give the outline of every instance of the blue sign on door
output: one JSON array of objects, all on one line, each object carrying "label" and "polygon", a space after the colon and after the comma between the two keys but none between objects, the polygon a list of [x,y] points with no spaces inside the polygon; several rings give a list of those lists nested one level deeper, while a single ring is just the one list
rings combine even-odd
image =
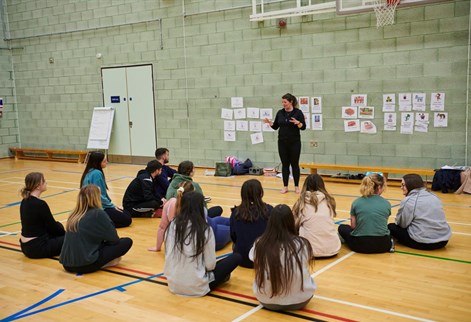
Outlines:
[{"label": "blue sign on door", "polygon": [[111,96],[111,103],[120,103],[120,96]]}]

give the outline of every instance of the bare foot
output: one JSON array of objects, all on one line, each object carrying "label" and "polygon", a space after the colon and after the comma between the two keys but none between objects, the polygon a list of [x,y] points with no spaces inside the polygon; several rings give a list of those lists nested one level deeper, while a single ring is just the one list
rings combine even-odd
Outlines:
[{"label": "bare foot", "polygon": [[151,247],[147,249],[149,251],[154,252],[158,252],[161,250],[156,247]]},{"label": "bare foot", "polygon": [[284,194],[288,192],[288,187],[283,187],[280,192],[280,193]]},{"label": "bare foot", "polygon": [[300,188],[299,187],[295,187],[295,193],[298,194],[300,193]]}]

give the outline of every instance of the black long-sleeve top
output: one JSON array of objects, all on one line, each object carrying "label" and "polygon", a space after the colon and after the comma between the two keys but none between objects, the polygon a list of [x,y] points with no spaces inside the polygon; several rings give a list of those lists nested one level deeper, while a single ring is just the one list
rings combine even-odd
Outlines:
[{"label": "black long-sleeve top", "polygon": [[33,196],[30,196],[22,200],[20,207],[20,213],[22,228],[21,234],[25,237],[38,237],[47,234],[51,236],[61,236],[65,234],[64,226],[59,222],[55,221],[48,205],[46,202]]},{"label": "black long-sleeve top", "polygon": [[[281,108],[277,113],[271,127],[276,131],[279,127],[278,139],[283,140],[289,140],[296,139],[300,140],[300,130],[306,130],[306,124],[303,112],[299,109],[295,108],[290,112],[286,112],[284,108]],[[302,127],[300,128],[296,125],[290,121],[292,117],[302,123]]]}]

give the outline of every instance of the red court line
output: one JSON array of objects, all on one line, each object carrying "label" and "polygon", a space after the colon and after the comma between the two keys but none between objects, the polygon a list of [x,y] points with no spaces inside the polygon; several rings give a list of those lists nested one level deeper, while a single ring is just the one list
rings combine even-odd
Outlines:
[{"label": "red court line", "polygon": [[10,243],[11,242],[0,241],[1,244],[4,244],[13,246],[18,247],[22,247],[18,244]]},{"label": "red court line", "polygon": [[[301,311],[312,314],[330,318],[346,322],[357,322],[354,320],[336,316],[329,314],[316,311],[307,309],[302,309],[299,311]],[[248,300],[258,301],[256,297],[243,294],[230,291],[221,289],[214,290],[220,293],[231,295],[241,298],[250,299]],[[133,269],[121,267],[118,266],[113,268],[117,269],[132,272],[148,276],[151,276],[155,274],[153,274]],[[167,279],[163,276],[159,276],[158,278]]]}]

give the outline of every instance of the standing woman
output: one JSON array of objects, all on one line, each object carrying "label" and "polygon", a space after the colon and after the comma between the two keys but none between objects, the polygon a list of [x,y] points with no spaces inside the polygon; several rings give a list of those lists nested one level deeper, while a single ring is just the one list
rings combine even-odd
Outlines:
[{"label": "standing woman", "polygon": [[298,236],[295,228],[293,215],[290,208],[285,204],[275,206],[270,216],[267,228],[263,235],[256,241],[248,256],[254,261],[255,277],[253,285],[253,290],[257,298],[265,308],[276,311],[287,310],[297,310],[303,308],[313,297],[316,285],[310,274],[310,269],[312,262],[312,250],[310,244],[305,238]]},{"label": "standing woman", "polygon": [[359,253],[381,253],[393,251],[393,245],[387,225],[388,219],[391,214],[391,204],[385,199],[381,195],[385,189],[385,184],[384,177],[379,174],[374,173],[364,177],[361,183],[360,190],[362,197],[357,198],[352,204],[350,212],[351,218],[351,225],[343,224],[339,226],[338,231],[341,236],[352,250]]},{"label": "standing woman", "polygon": [[253,263],[249,258],[249,252],[253,245],[255,240],[263,234],[266,228],[269,216],[273,208],[271,205],[267,204],[262,200],[264,193],[262,186],[259,180],[255,179],[251,179],[244,182],[241,188],[241,204],[233,208],[230,219],[230,226],[231,238],[233,242],[233,251],[242,255],[242,261],[240,266],[248,268],[253,268]]},{"label": "standing woman", "polygon": [[451,229],[447,222],[441,201],[436,195],[428,191],[421,176],[417,174],[408,174],[402,177],[401,189],[405,197],[400,203],[400,207],[396,216],[396,224],[392,223],[388,225],[391,235],[397,239],[399,243],[415,249],[426,250],[432,250],[442,248],[446,246],[451,236]]},{"label": "standing woman", "polygon": [[59,222],[55,221],[47,203],[40,198],[40,195],[47,190],[47,184],[42,173],[34,172],[28,174],[25,178],[25,185],[20,192],[23,198],[20,207],[20,214],[22,227],[20,241],[21,249],[25,256],[32,258],[48,258],[59,255],[62,247],[65,231],[63,225]]},{"label": "standing woman", "polygon": [[60,262],[66,271],[84,274],[93,272],[105,267],[114,266],[118,264],[124,254],[126,254],[131,247],[133,242],[130,238],[120,238],[117,233],[116,229],[108,216],[102,209],[100,198],[100,190],[98,186],[91,184],[81,188],[78,195],[77,204],[67,220],[66,229],[66,233],[60,257]]},{"label": "standing woman", "polygon": [[300,172],[299,162],[301,150],[301,141],[300,130],[306,130],[306,125],[304,115],[297,107],[297,100],[295,96],[287,92],[282,98],[282,102],[283,108],[278,111],[273,122],[266,117],[263,122],[268,124],[276,131],[279,127],[278,140],[278,150],[282,165],[282,175],[284,187],[282,188],[281,193],[287,193],[291,165],[296,194],[300,192],[299,186]]},{"label": "standing woman", "polygon": [[335,200],[327,191],[323,180],[321,176],[317,174],[310,174],[305,181],[299,198],[293,207],[293,211],[296,229],[299,231],[299,235],[306,238],[310,243],[313,250],[314,257],[318,258],[335,256],[340,250],[341,244],[334,221],[336,214],[336,204]]},{"label": "standing woman", "polygon": [[167,278],[169,290],[173,293],[178,295],[198,297],[205,295],[222,283],[229,280],[231,272],[237,267],[241,259],[240,254],[234,253],[217,262],[216,261],[214,233],[205,219],[203,195],[195,191],[191,191],[183,194],[181,202],[181,211],[170,224],[167,230],[165,242],[165,262],[164,273]]},{"label": "standing woman", "polygon": [[108,162],[104,153],[97,151],[95,151],[90,153],[88,161],[80,181],[80,188],[89,184],[94,184],[100,188],[102,206],[104,210],[108,215],[110,217],[116,228],[126,227],[130,225],[132,221],[131,214],[124,210],[115,206],[111,200],[107,192],[108,188],[105,179],[103,168],[106,168]]}]

